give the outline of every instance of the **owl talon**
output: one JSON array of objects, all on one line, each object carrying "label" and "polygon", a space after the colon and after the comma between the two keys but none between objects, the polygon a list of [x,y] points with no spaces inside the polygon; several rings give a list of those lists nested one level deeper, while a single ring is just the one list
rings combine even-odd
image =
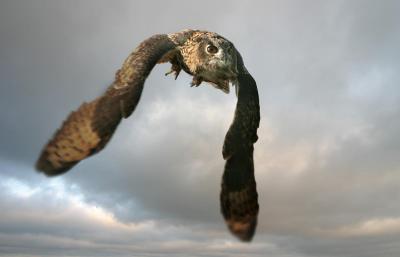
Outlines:
[{"label": "owl talon", "polygon": [[202,78],[197,76],[193,76],[193,78],[190,85],[191,85],[192,88],[193,86],[198,87],[203,81],[203,79]]},{"label": "owl talon", "polygon": [[170,70],[170,72],[169,70],[166,74],[165,72],[165,76],[167,76],[172,73],[176,76],[174,76],[175,81],[180,73],[181,69],[181,67],[175,64],[173,64]]}]

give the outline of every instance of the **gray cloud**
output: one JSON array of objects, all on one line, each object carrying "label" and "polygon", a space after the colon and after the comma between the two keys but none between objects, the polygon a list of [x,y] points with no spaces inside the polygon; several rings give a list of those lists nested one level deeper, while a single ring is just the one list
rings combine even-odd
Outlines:
[{"label": "gray cloud", "polygon": [[[197,4],[181,1],[147,3],[96,1],[96,3],[73,1],[66,3],[58,1],[3,1],[0,10],[0,33],[2,37],[0,51],[1,107],[0,160],[1,177],[0,212],[0,256],[14,256],[19,254],[56,256],[59,252],[71,256],[126,256],[134,253],[143,256],[160,256],[164,253],[176,256],[313,256],[399,256],[397,244],[400,233],[400,209],[397,204],[400,184],[399,165],[400,143],[398,133],[400,129],[399,52],[400,35],[397,11],[400,7],[398,1],[353,1],[329,2],[311,1],[255,1],[245,5],[242,1],[203,1]],[[83,162],[59,180],[47,179],[34,172],[32,166],[42,146],[68,113],[85,100],[90,100],[102,92],[112,80],[114,72],[133,48],[143,39],[153,34],[176,31],[187,27],[202,28],[219,32],[235,43],[259,86],[262,120],[255,155],[256,173],[261,205],[259,230],[254,242],[248,246],[238,243],[228,234],[219,213],[218,194],[224,162],[221,155],[223,137],[232,117],[236,99],[233,94],[227,96],[206,85],[196,88],[189,88],[190,77],[184,75],[176,81],[163,75],[168,65],[157,66],[148,79],[141,102],[133,116],[122,123],[112,141],[103,152]],[[143,224],[139,234],[132,229],[134,224]],[[54,197],[61,190],[66,191],[64,197]],[[100,210],[101,221],[92,211]],[[103,220],[111,217],[111,225]]]}]

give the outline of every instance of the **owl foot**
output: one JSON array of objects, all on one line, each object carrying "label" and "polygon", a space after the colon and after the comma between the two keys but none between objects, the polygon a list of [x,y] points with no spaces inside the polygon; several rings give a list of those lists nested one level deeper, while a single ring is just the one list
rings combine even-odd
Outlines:
[{"label": "owl foot", "polygon": [[172,73],[175,75],[174,78],[176,80],[182,69],[179,65],[175,64],[172,64],[170,71],[169,70],[166,74],[165,72],[165,76],[167,76]]},{"label": "owl foot", "polygon": [[197,76],[193,76],[193,78],[191,82],[191,87],[195,86],[197,87],[203,82],[203,78]]}]

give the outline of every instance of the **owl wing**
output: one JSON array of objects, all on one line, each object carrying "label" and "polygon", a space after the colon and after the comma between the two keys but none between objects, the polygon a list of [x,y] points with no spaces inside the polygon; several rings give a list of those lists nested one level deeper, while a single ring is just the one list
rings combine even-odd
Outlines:
[{"label": "owl wing", "polygon": [[259,100],[256,83],[252,76],[248,73],[243,64],[240,54],[238,54],[239,73],[238,78],[238,99],[233,121],[226,135],[223,148],[223,156],[226,162],[222,179],[220,199],[222,214],[230,231],[240,239],[244,241],[250,241],[254,235],[257,223],[257,217],[259,209],[255,178],[254,173],[253,150],[253,144],[258,140],[257,131],[260,119]]},{"label": "owl wing", "polygon": [[142,42],[125,61],[121,69],[117,71],[114,82],[106,91],[103,95],[92,101],[87,103],[83,103],[78,109],[70,114],[52,138],[44,148],[36,164],[37,169],[49,176],[61,174],[67,171],[80,161],[98,152],[103,149],[110,139],[121,120],[130,116],[138,103],[141,95],[145,80],[156,63],[168,61],[172,51],[176,49],[176,43],[180,35],[155,35]]}]

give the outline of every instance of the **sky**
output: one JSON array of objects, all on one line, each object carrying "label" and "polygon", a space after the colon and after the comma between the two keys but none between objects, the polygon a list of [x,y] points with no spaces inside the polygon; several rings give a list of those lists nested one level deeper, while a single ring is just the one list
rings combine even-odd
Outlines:
[{"label": "sky", "polygon": [[[210,256],[339,257],[400,257],[400,50],[400,2],[387,0],[275,1],[117,1],[1,0],[0,8],[0,257],[67,256],[135,256],[154,257],[163,256],[206,257]],[[259,225],[252,243],[241,243],[228,232],[219,210],[219,192],[224,163],[221,152],[224,135],[232,120],[236,99],[234,94],[227,95],[209,85],[190,88],[190,76],[182,74],[176,81],[164,75],[170,65],[158,65],[148,77],[139,106],[130,118],[122,122],[110,143],[102,152],[82,162],[62,177],[48,178],[34,170],[34,164],[42,148],[70,111],[101,94],[113,80],[114,74],[128,55],[141,41],[154,34],[176,32],[186,28],[201,29],[217,32],[233,42],[242,55],[246,66],[257,82],[260,97],[261,121],[255,151],[255,172],[260,202]]]}]

